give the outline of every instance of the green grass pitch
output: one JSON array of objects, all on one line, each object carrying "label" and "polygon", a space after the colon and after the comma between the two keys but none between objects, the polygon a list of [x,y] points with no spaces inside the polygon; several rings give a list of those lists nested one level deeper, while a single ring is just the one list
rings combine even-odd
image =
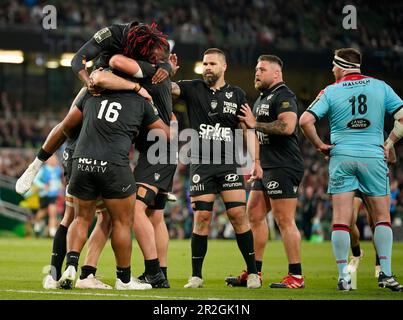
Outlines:
[{"label": "green grass pitch", "polygon": [[[267,244],[263,267],[263,288],[255,290],[249,290],[245,288],[232,288],[225,285],[224,279],[228,274],[237,275],[243,267],[243,260],[234,240],[209,240],[208,250],[203,269],[204,289],[184,289],[183,286],[191,273],[190,248],[190,240],[174,240],[170,242],[168,261],[169,263],[168,274],[172,289],[157,289],[142,291],[126,291],[78,290],[80,289],[47,291],[42,288],[42,268],[49,263],[52,243],[49,239],[28,239],[0,238],[0,299],[5,300],[23,299],[46,300],[88,299],[93,300],[101,299],[116,300],[127,299],[156,300],[171,299],[175,300],[216,299],[236,299],[259,300],[266,299],[289,300],[331,300],[348,299],[371,300],[403,300],[403,293],[378,288],[374,273],[374,250],[370,242],[361,243],[364,254],[358,273],[358,290],[350,292],[340,292],[336,290],[337,272],[330,242],[320,243],[303,242],[302,247],[303,272],[305,276],[306,289],[268,289],[269,282],[278,281],[287,273],[287,263],[281,241],[271,241]],[[115,277],[115,266],[113,253],[109,243],[102,254],[97,274],[102,276],[104,282],[114,285]],[[403,243],[395,243],[393,249],[393,271],[397,276],[403,277]],[[143,261],[137,242],[133,241],[132,274],[137,277],[143,270]],[[85,252],[85,248],[79,260],[82,264]]]}]

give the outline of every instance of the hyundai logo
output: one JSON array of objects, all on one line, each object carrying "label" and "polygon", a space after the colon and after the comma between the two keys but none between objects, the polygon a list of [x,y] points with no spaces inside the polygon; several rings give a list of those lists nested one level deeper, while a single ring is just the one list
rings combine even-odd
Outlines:
[{"label": "hyundai logo", "polygon": [[225,176],[225,180],[228,182],[234,182],[238,180],[239,180],[239,176],[236,174],[229,174]]},{"label": "hyundai logo", "polygon": [[266,186],[268,190],[269,188],[269,190],[276,189],[279,185],[279,183],[275,181],[272,181],[268,182]]}]

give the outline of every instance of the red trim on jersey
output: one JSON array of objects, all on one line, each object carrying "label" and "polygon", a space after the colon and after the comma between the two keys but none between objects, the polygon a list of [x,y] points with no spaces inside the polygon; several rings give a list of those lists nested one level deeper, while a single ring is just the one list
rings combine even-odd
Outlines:
[{"label": "red trim on jersey", "polygon": [[355,81],[367,78],[374,78],[372,77],[366,76],[359,73],[351,73],[340,79],[336,81],[332,84],[325,87],[325,89],[321,90],[317,97],[318,98],[322,95],[327,87],[337,84],[341,82],[348,81]]},{"label": "red trim on jersey", "polygon": [[367,78],[371,78],[373,77],[366,76],[359,73],[351,73],[340,79],[333,84],[336,84],[345,81],[354,81],[363,79]]}]

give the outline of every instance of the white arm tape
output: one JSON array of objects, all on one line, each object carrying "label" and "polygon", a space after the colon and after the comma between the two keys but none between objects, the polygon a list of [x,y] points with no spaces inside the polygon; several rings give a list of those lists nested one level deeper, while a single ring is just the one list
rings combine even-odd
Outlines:
[{"label": "white arm tape", "polygon": [[399,119],[403,118],[403,107],[401,107],[399,111],[394,114],[394,119],[398,121]]},{"label": "white arm tape", "polygon": [[138,72],[133,75],[133,77],[138,78],[143,78],[143,76],[144,78],[143,73],[141,68],[139,68]]},{"label": "white arm tape", "polygon": [[395,142],[393,141],[388,137],[388,138],[385,143],[385,147],[388,149],[390,149],[394,144],[396,142],[403,137],[403,124],[402,124],[397,120],[395,120],[394,125],[394,127],[391,132],[392,133],[397,137],[397,140]]},{"label": "white arm tape", "polygon": [[403,136],[403,125],[400,121],[396,120],[395,119],[394,126],[394,127],[392,131],[398,139],[402,138]]}]

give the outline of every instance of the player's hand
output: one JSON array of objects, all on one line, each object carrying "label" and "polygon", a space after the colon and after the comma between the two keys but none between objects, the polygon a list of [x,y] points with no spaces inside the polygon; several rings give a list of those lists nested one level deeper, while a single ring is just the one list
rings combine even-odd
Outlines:
[{"label": "player's hand", "polygon": [[253,181],[262,179],[263,175],[263,170],[260,164],[260,160],[255,160],[257,161],[253,161],[251,173],[251,177],[248,179],[247,183],[252,183]]},{"label": "player's hand", "polygon": [[104,89],[98,86],[94,85],[93,79],[90,77],[88,82],[87,80],[86,84],[87,88],[90,94],[94,96],[100,96],[101,93]]},{"label": "player's hand", "polygon": [[335,145],[321,144],[317,149],[317,151],[323,155],[326,161],[330,159],[330,151],[334,146]]},{"label": "player's hand", "polygon": [[170,54],[169,58],[169,62],[171,65],[172,69],[171,76],[175,76],[177,72],[177,70],[181,67],[177,65],[178,63],[178,59],[176,54]]},{"label": "player's hand", "polygon": [[162,68],[158,68],[156,72],[152,78],[152,84],[157,84],[163,81],[169,77],[169,72],[166,70]]},{"label": "player's hand", "polygon": [[245,115],[243,116],[239,115],[238,117],[240,120],[240,121],[244,122],[249,129],[254,129],[256,126],[256,121],[257,123],[255,116],[254,116],[252,111],[248,104],[244,104],[242,105],[241,106],[241,112]]},{"label": "player's hand", "polygon": [[396,155],[393,145],[391,148],[387,146],[386,141],[385,144],[383,146],[384,150],[384,154],[385,160],[386,160],[388,164],[393,165],[395,164],[397,160],[396,159]]},{"label": "player's hand", "polygon": [[140,87],[142,88],[136,93],[143,97],[148,101],[152,103],[153,103],[153,102],[152,98],[148,92],[144,87]]}]

